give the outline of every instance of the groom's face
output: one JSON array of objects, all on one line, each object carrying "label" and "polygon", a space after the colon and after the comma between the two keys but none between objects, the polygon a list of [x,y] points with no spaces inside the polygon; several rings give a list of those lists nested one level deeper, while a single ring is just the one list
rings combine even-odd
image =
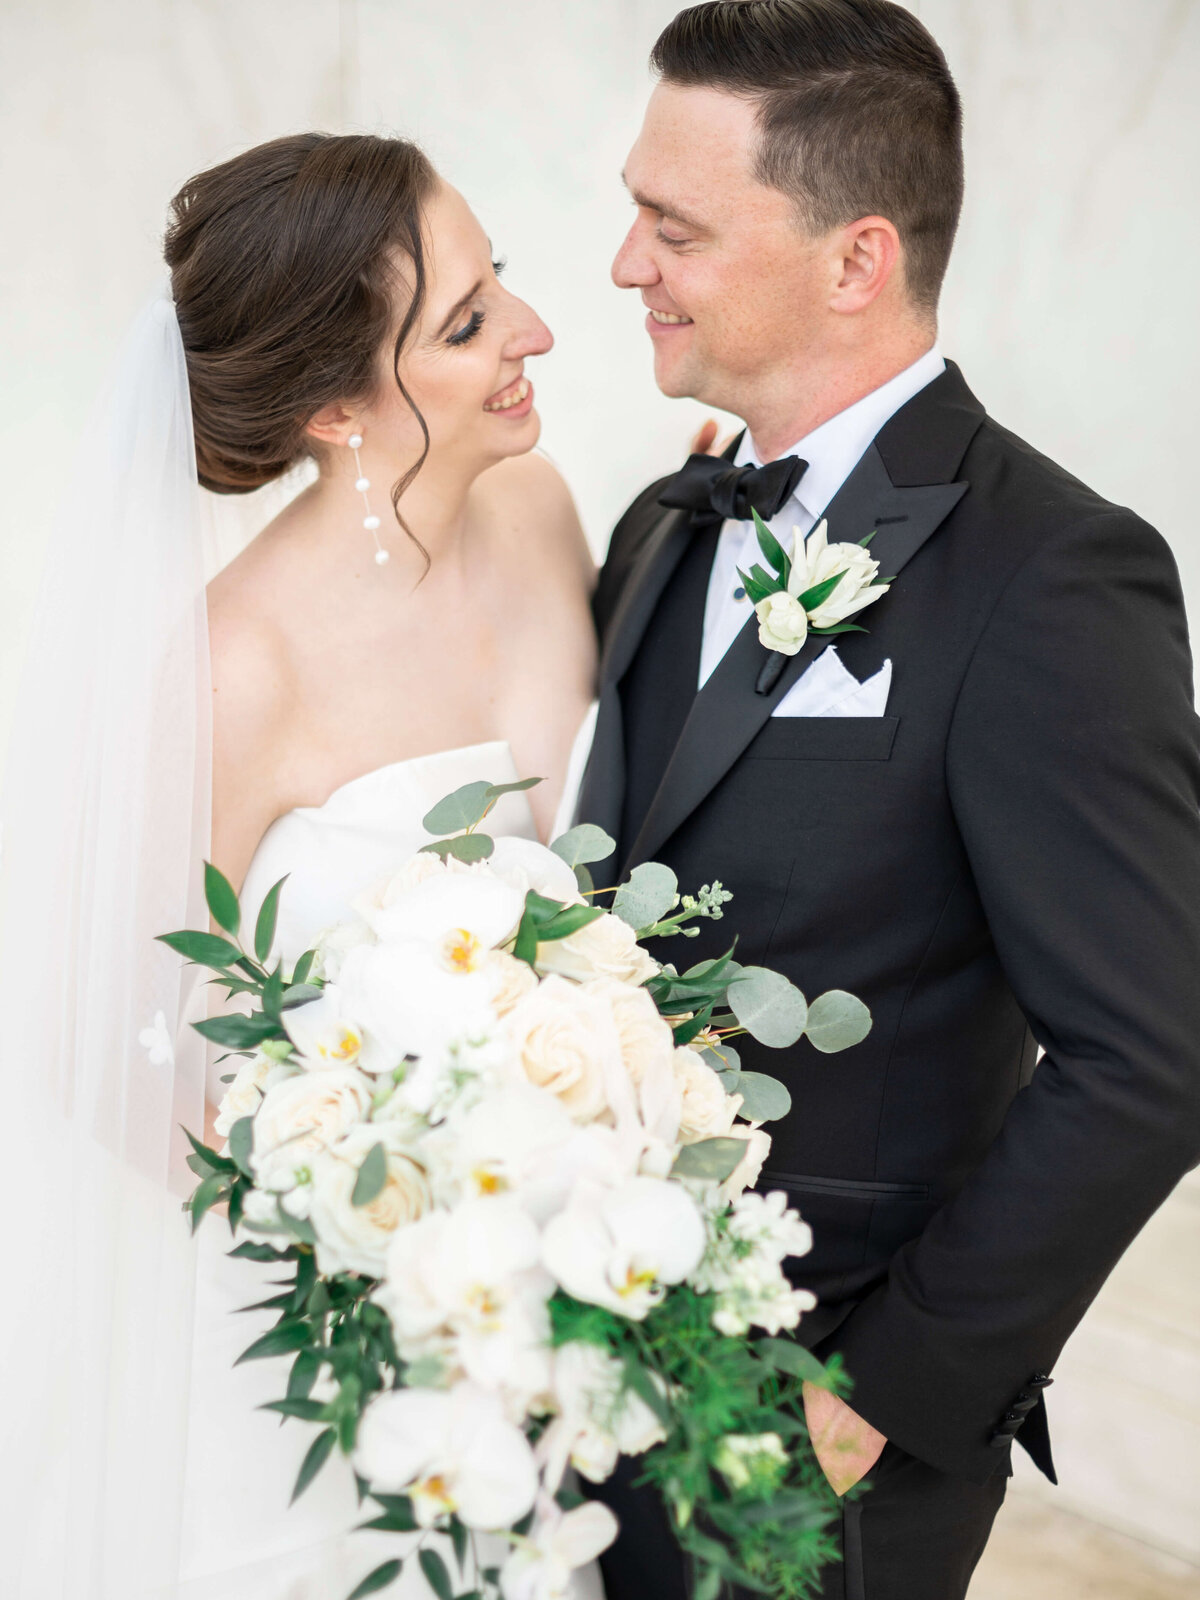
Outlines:
[{"label": "groom's face", "polygon": [[819,333],[830,287],[828,251],[799,228],[793,203],[781,192],[760,183],[752,171],[757,136],[754,105],[722,91],[660,84],[652,95],[642,130],[627,160],[623,176],[638,213],[613,264],[613,279],[621,287],[638,289],[647,308],[646,329],[653,343],[656,382],[668,396],[689,396],[744,416],[759,406],[772,386],[804,361]]}]

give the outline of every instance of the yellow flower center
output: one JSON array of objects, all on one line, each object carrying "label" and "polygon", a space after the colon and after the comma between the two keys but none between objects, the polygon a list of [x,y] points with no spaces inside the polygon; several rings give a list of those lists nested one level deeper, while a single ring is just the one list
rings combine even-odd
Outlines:
[{"label": "yellow flower center", "polygon": [[445,958],[448,965],[454,971],[465,974],[474,971],[478,964],[481,947],[477,938],[468,930],[459,928],[447,935],[444,951]]}]

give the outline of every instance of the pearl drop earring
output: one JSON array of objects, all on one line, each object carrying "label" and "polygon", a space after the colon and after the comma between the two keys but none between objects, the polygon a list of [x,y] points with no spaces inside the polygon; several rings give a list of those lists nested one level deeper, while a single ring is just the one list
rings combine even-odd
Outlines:
[{"label": "pearl drop earring", "polygon": [[362,435],[357,433],[350,436],[347,443],[354,453],[357,475],[355,487],[362,495],[366,514],[363,520],[363,525],[372,535],[376,548],[374,560],[381,567],[389,561],[389,552],[381,546],[378,533],[380,518],[372,512],[368,492],[371,486],[368,478],[364,475],[359,452],[363,442]]}]

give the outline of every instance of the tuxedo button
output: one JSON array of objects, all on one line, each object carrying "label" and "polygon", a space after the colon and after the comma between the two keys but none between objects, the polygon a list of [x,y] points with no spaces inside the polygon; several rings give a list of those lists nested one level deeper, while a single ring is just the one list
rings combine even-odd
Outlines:
[{"label": "tuxedo button", "polygon": [[1012,1436],[1001,1432],[998,1429],[991,1437],[989,1443],[991,1448],[996,1449],[1006,1449],[1012,1442]]},{"label": "tuxedo button", "polygon": [[1027,1383],[1026,1387],[1037,1390],[1043,1389],[1051,1385],[1055,1380],[1048,1375],[1040,1372],[1034,1374]]},{"label": "tuxedo button", "polygon": [[1010,1411],[1023,1417],[1038,1404],[1038,1395],[1030,1395],[1022,1390],[1011,1404]]}]

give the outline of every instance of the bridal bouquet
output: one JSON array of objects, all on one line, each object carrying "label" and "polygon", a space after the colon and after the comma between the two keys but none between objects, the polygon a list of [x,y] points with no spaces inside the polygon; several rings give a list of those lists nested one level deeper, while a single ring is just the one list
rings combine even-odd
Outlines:
[{"label": "bridal bouquet", "polygon": [[788,1091],[770,1076],[741,1069],[734,1042],[741,1033],[780,1048],[806,1035],[818,1050],[840,1050],[865,1036],[870,1016],[854,997],[834,990],[811,1003],[782,975],[723,956],[681,971],[650,958],[642,940],[694,934],[696,918],[719,918],[729,895],[718,883],[683,898],[666,866],[643,864],[616,891],[594,889],[586,864],[609,857],[613,841],[586,823],[546,847],[520,838],[490,838],[481,825],[507,785],[471,784],[436,805],[424,821],[434,840],[356,904],[356,917],[331,929],[288,971],[270,959],[282,882],[269,893],[246,949],[236,894],[215,868],[207,868],[208,907],[223,933],[179,932],[163,938],[246,1007],[196,1025],[239,1060],[219,1112],[220,1152],[193,1138],[192,1227],[218,1201],[247,1238],[231,1252],[290,1274],[266,1301],[279,1319],[240,1359],[292,1356],[287,1392],[270,1409],[318,1426],[295,1483],[299,1495],[337,1447],[353,1460],[361,1498],[375,1503],[365,1527],[409,1536],[353,1593],[385,1589],[414,1557],[438,1600],[551,1600],[569,1593],[571,1571],[604,1550],[618,1531],[611,1511],[570,1491],[567,1467],[600,1484],[623,1456],[638,1456],[694,1566],[697,1600],[713,1600],[725,1581],[777,1597],[803,1597],[833,1548],[825,1532],[837,1504],[810,1450],[800,1400],[803,1379],[841,1389],[845,1379],[786,1337],[814,1297],[789,1285],[782,1262],[811,1248],[809,1229],[780,1193],[750,1193],[771,1143],[761,1124],[789,1111]]}]

